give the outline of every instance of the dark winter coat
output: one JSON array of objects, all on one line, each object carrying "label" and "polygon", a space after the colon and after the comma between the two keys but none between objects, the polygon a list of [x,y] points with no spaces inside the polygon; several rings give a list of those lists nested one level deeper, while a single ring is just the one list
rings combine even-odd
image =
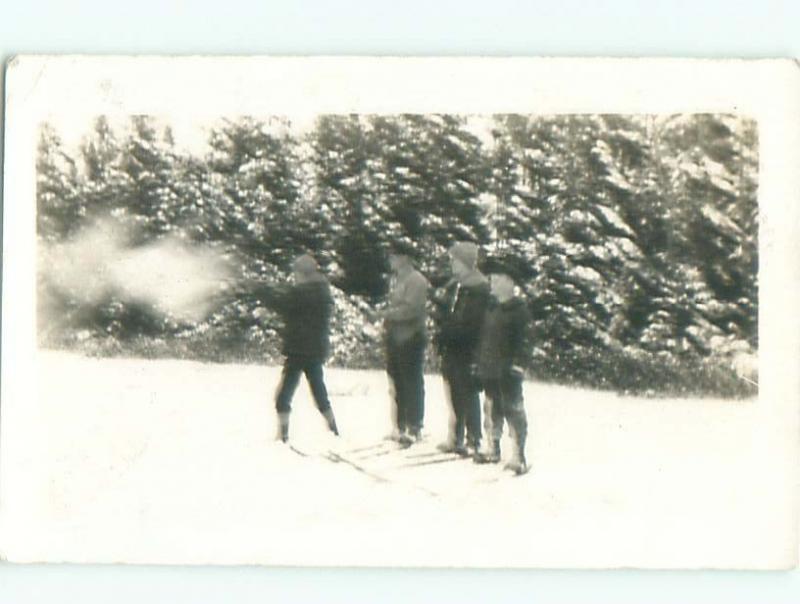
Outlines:
[{"label": "dark winter coat", "polygon": [[328,282],[320,275],[314,280],[293,285],[286,289],[274,291],[272,296],[264,301],[281,314],[284,324],[282,333],[283,343],[283,353],[288,356],[297,356],[315,360],[324,360],[329,355],[329,326],[333,303]]},{"label": "dark winter coat", "polygon": [[524,366],[527,354],[527,332],[529,321],[529,314],[525,302],[522,298],[514,297],[502,303],[493,301],[486,313],[482,328],[478,356],[478,374],[483,379],[496,379],[507,377],[514,366],[520,367]]},{"label": "dark winter coat", "polygon": [[461,284],[454,282],[446,286],[444,294],[435,300],[440,307],[437,343],[440,353],[445,356],[455,355],[469,358],[474,357],[478,346],[481,328],[490,297],[490,288],[487,279],[481,274],[476,272]]}]

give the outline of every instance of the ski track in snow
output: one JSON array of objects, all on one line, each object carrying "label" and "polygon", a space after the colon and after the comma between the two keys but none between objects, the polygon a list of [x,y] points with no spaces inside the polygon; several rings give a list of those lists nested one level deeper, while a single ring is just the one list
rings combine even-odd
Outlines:
[{"label": "ski track in snow", "polygon": [[[441,377],[426,376],[426,441],[408,449],[372,456],[364,447],[378,443],[391,430],[388,384],[384,372],[326,369],[326,381],[343,438],[329,436],[303,382],[294,397],[290,440],[307,458],[275,441],[274,393],[280,374],[280,367],[206,364],[180,361],[97,360],[64,353],[41,352],[39,398],[32,408],[31,446],[46,449],[47,463],[29,468],[34,479],[16,492],[40,504],[29,507],[27,522],[43,530],[23,536],[24,524],[10,535],[19,559],[165,563],[510,566],[575,564],[576,550],[588,564],[599,556],[615,565],[659,563],[661,554],[691,536],[701,544],[685,554],[683,564],[702,563],[712,552],[737,551],[743,538],[757,548],[771,524],[767,517],[743,527],[740,517],[759,508],[757,490],[774,488],[769,473],[758,471],[769,436],[751,430],[756,401],[638,399],[536,383],[524,384],[530,431],[527,453],[532,472],[517,478],[496,465],[476,465],[470,459],[409,467],[445,437],[448,418]],[[332,449],[368,472],[324,457]],[[694,518],[705,510],[715,521],[698,525]],[[729,442],[733,437],[742,444],[733,459]],[[505,430],[503,460],[508,460],[511,445]]]}]

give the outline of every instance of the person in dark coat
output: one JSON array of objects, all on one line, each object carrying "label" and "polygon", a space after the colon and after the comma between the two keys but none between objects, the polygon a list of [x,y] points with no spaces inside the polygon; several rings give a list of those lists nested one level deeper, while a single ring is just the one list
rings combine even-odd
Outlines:
[{"label": "person in dark coat", "polygon": [[323,374],[323,365],[329,353],[329,324],[333,303],[328,282],[319,270],[316,261],[309,255],[302,255],[293,263],[294,284],[286,290],[273,292],[265,302],[280,313],[284,322],[282,336],[285,359],[281,380],[276,397],[276,408],[280,425],[279,438],[286,443],[289,433],[289,418],[291,410],[291,401],[302,374],[306,377],[317,407],[325,419],[331,432],[338,435],[338,429],[328,396]]},{"label": "person in dark coat", "polygon": [[474,457],[477,463],[498,463],[501,457],[500,445],[504,421],[508,422],[511,434],[515,444],[514,457],[505,467],[519,474],[527,472],[525,445],[527,434],[527,419],[524,407],[522,387],[524,373],[522,369],[527,352],[527,331],[529,323],[529,314],[524,299],[515,295],[515,285],[511,276],[500,270],[490,275],[491,290],[493,298],[483,323],[478,351],[478,373],[489,403],[491,418],[489,423],[491,433],[487,435],[489,449],[487,453],[479,453]]},{"label": "person in dark coat", "polygon": [[390,254],[390,264],[393,274],[391,282],[387,309],[382,313],[385,323],[385,332],[387,371],[393,386],[395,403],[394,412],[395,428],[391,438],[406,445],[420,440],[424,414],[424,379],[423,372],[427,340],[426,329],[426,307],[429,284],[423,275],[415,269],[408,250],[398,245]]},{"label": "person in dark coat", "polygon": [[[448,251],[453,279],[445,286],[442,295],[434,297],[439,309],[439,325],[437,344],[442,360],[442,374],[448,389],[451,414],[450,432],[447,440],[439,445],[439,450],[467,455],[478,452],[481,439],[481,427],[479,385],[475,371],[476,355],[480,332],[490,295],[489,281],[477,270],[478,246],[470,242],[457,242]],[[466,446],[464,440],[466,430],[467,439]]]}]

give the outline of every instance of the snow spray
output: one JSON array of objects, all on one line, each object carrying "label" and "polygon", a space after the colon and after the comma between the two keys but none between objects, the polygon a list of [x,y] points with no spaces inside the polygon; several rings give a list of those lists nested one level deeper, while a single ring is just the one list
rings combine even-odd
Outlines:
[{"label": "snow spray", "polygon": [[146,305],[156,312],[183,321],[198,322],[213,310],[232,275],[232,265],[225,255],[211,248],[201,248],[189,242],[179,234],[171,234],[144,245],[137,246],[130,244],[135,230],[118,220],[107,219],[98,221],[66,242],[41,246],[39,256],[41,277],[59,292],[80,303],[96,304],[112,297],[125,302],[135,302]]}]

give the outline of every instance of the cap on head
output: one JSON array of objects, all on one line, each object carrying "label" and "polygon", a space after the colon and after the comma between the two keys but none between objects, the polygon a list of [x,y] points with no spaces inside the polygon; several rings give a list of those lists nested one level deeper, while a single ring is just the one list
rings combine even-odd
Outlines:
[{"label": "cap on head", "polygon": [[293,270],[298,273],[305,276],[312,275],[318,272],[318,266],[314,258],[307,254],[305,254],[298,257],[293,264]]},{"label": "cap on head", "polygon": [[470,268],[475,268],[477,264],[479,248],[475,243],[464,241],[452,244],[448,252],[451,258],[457,259],[463,264]]}]

